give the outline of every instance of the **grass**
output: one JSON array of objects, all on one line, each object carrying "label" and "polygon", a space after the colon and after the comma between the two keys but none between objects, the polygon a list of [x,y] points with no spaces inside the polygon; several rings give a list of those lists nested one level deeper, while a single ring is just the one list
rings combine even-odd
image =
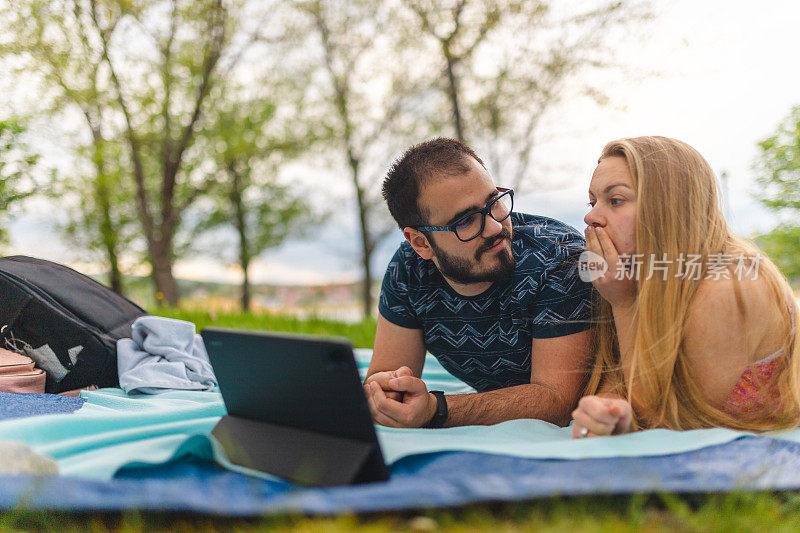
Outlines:
[{"label": "grass", "polygon": [[198,331],[206,326],[278,331],[344,337],[349,339],[356,348],[373,348],[376,319],[367,319],[357,323],[352,323],[337,322],[315,317],[306,319],[263,313],[263,314],[180,309],[172,308],[156,308],[149,311],[154,314],[189,321],[196,324]]},{"label": "grass", "polygon": [[[695,495],[646,495],[558,497],[511,503],[485,503],[453,509],[419,510],[411,512],[329,517],[281,516],[252,519],[230,519],[191,514],[138,512],[110,513],[76,513],[17,510],[0,514],[0,531],[57,531],[61,533],[76,531],[116,531],[130,533],[157,531],[181,532],[186,531],[227,531],[250,532],[260,531],[332,533],[348,531],[375,533],[394,531],[501,532],[547,531],[573,533],[578,531],[601,532],[711,531],[725,532],[796,531],[800,523],[800,492],[779,493],[742,493]],[[151,310],[154,314],[192,321],[200,328],[210,326],[268,330],[341,336],[349,338],[355,347],[372,347],[376,321],[368,320],[355,324],[338,323],[320,319],[303,320],[273,315],[158,308]]]},{"label": "grass", "polygon": [[173,513],[141,513],[137,512],[84,514],[22,511],[4,514],[0,520],[0,531],[57,531],[65,533],[73,531],[117,531],[131,533],[158,531],[180,532],[187,531],[231,531],[244,532],[271,531],[295,533],[333,533],[355,531],[370,533],[397,531],[494,532],[631,532],[735,532],[796,531],[800,520],[800,496],[793,493],[774,494],[753,493],[718,495],[639,495],[615,497],[610,496],[544,499],[530,502],[497,504],[488,503],[447,510],[426,510],[413,512],[315,518],[300,516],[280,516],[255,519],[232,519]]}]

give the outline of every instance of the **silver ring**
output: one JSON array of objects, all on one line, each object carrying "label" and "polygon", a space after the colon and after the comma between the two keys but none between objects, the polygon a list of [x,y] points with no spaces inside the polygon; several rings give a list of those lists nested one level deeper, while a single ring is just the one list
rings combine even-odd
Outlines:
[{"label": "silver ring", "polygon": [[589,432],[589,430],[587,427],[583,427],[580,431],[579,434],[580,438],[586,438]]}]

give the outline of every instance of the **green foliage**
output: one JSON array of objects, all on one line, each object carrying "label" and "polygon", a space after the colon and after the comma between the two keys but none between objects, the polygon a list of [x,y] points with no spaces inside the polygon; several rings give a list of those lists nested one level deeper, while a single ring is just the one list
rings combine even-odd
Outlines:
[{"label": "green foliage", "polygon": [[[218,1],[67,0],[63,2],[21,0],[13,6],[0,4],[0,22],[11,37],[0,41],[0,55],[12,58],[18,76],[33,76],[43,101],[36,110],[57,119],[72,118],[77,111],[84,119],[85,131],[63,133],[74,140],[69,142],[78,163],[53,186],[54,196],[68,194],[75,209],[65,231],[83,247],[100,251],[114,270],[123,252],[151,263],[156,288],[173,304],[179,296],[171,265],[194,245],[193,224],[185,224],[192,207],[215,190],[220,177],[213,168],[213,145],[239,146],[238,139],[219,138],[219,132],[238,134],[229,128],[213,128],[217,108],[235,109],[240,99],[258,86],[263,62],[253,61],[239,73],[237,63],[269,38],[281,42],[271,22],[276,2]],[[255,248],[275,245],[284,216],[269,230],[253,237]],[[229,89],[239,77],[248,79],[248,86],[238,94]],[[262,132],[250,130],[257,146]],[[282,79],[281,72],[267,70],[270,77]],[[214,132],[213,139],[202,139],[207,132]]]},{"label": "green foliage", "polygon": [[[279,246],[287,237],[304,234],[310,209],[302,190],[281,184],[278,180],[280,166],[300,153],[313,142],[313,133],[302,131],[287,131],[285,120],[278,116],[278,101],[282,99],[298,102],[302,100],[302,91],[291,82],[270,84],[269,96],[243,101],[228,100],[220,102],[209,113],[208,125],[202,135],[220,177],[218,186],[212,191],[211,200],[194,233],[216,229],[222,227],[234,230],[238,238],[236,260],[246,278],[251,261],[265,250]],[[228,247],[217,247],[211,254],[230,260]],[[243,289],[243,307],[249,306],[249,285],[245,282]]]},{"label": "green foliage", "polygon": [[791,282],[800,282],[800,226],[794,226],[782,225],[765,234],[761,235],[756,238],[756,243],[776,265]]},{"label": "green foliage", "polygon": [[788,215],[793,222],[781,225],[770,232],[757,238],[757,243],[788,277],[796,280],[800,278],[800,227],[796,222],[800,216],[800,106],[796,106],[779,126],[774,134],[759,143],[761,151],[756,164],[757,180],[760,187],[756,196],[763,205],[781,215]]},{"label": "green foliage", "polygon": [[800,214],[800,106],[796,106],[779,126],[776,132],[771,136],[759,143],[761,151],[756,168],[759,175],[758,182],[761,187],[758,194],[758,198],[766,207],[778,211],[786,211],[796,214]]},{"label": "green foliage", "polygon": [[[0,217],[6,217],[10,209],[16,205],[19,201],[32,195],[35,191],[30,174],[38,159],[37,155],[31,153],[29,148],[22,138],[26,128],[18,121],[13,119],[0,120]],[[0,218],[0,246],[7,244],[8,240],[7,231]]]},{"label": "green foliage", "polygon": [[[24,0],[0,15],[14,39],[0,49],[0,54],[10,54],[17,58],[17,75],[21,77],[34,73],[41,99],[35,111],[37,117],[50,119],[54,125],[71,125],[62,132],[74,157],[42,187],[41,192],[47,195],[65,211],[67,219],[60,228],[73,243],[80,247],[83,257],[101,261],[110,266],[109,285],[121,292],[120,254],[125,250],[131,256],[137,230],[129,163],[121,135],[118,118],[114,111],[115,101],[113,93],[108,90],[108,74],[102,69],[103,51],[92,28],[91,4],[79,1],[54,3],[40,0]],[[69,112],[76,112],[81,121],[76,123]]]},{"label": "green foliage", "polygon": [[92,162],[91,170],[87,168],[86,173],[62,174],[51,185],[51,195],[56,199],[70,199],[67,210],[68,219],[61,228],[70,240],[91,256],[104,263],[111,266],[108,283],[117,292],[123,292],[120,262],[123,253],[131,260],[138,262],[142,260],[143,253],[131,184],[125,162],[124,147],[121,143],[98,138],[89,146],[82,147],[75,152]]}]

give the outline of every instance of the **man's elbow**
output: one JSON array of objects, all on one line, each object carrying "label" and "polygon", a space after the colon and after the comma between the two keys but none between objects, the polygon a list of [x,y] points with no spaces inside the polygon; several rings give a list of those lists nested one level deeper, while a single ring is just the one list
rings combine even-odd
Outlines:
[{"label": "man's elbow", "polygon": [[568,426],[571,420],[571,414],[574,409],[574,404],[570,403],[568,406],[554,413],[554,418],[551,422],[559,427],[563,427]]},{"label": "man's elbow", "polygon": [[566,402],[559,398],[557,398],[554,404],[551,417],[547,421],[552,423],[561,427],[567,426],[571,420],[571,414],[574,409],[575,403],[573,402]]},{"label": "man's elbow", "polygon": [[571,413],[575,408],[579,399],[579,394],[573,391],[560,390],[550,387],[546,387],[547,393],[546,393],[548,401],[544,403],[550,407],[545,415],[544,420],[562,427],[567,426],[571,420]]}]

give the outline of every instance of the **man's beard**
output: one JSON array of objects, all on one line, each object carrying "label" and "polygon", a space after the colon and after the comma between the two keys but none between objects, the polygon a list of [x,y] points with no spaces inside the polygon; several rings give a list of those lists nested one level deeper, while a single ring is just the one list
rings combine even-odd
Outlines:
[{"label": "man's beard", "polygon": [[482,272],[475,272],[474,269],[486,251],[503,239],[511,240],[511,233],[506,227],[492,240],[486,242],[476,250],[473,262],[463,258],[451,255],[441,249],[430,239],[429,241],[436,257],[440,273],[447,278],[457,283],[466,284],[498,281],[511,275],[516,267],[516,261],[511,251],[505,250],[497,253],[498,265],[493,269]]}]

